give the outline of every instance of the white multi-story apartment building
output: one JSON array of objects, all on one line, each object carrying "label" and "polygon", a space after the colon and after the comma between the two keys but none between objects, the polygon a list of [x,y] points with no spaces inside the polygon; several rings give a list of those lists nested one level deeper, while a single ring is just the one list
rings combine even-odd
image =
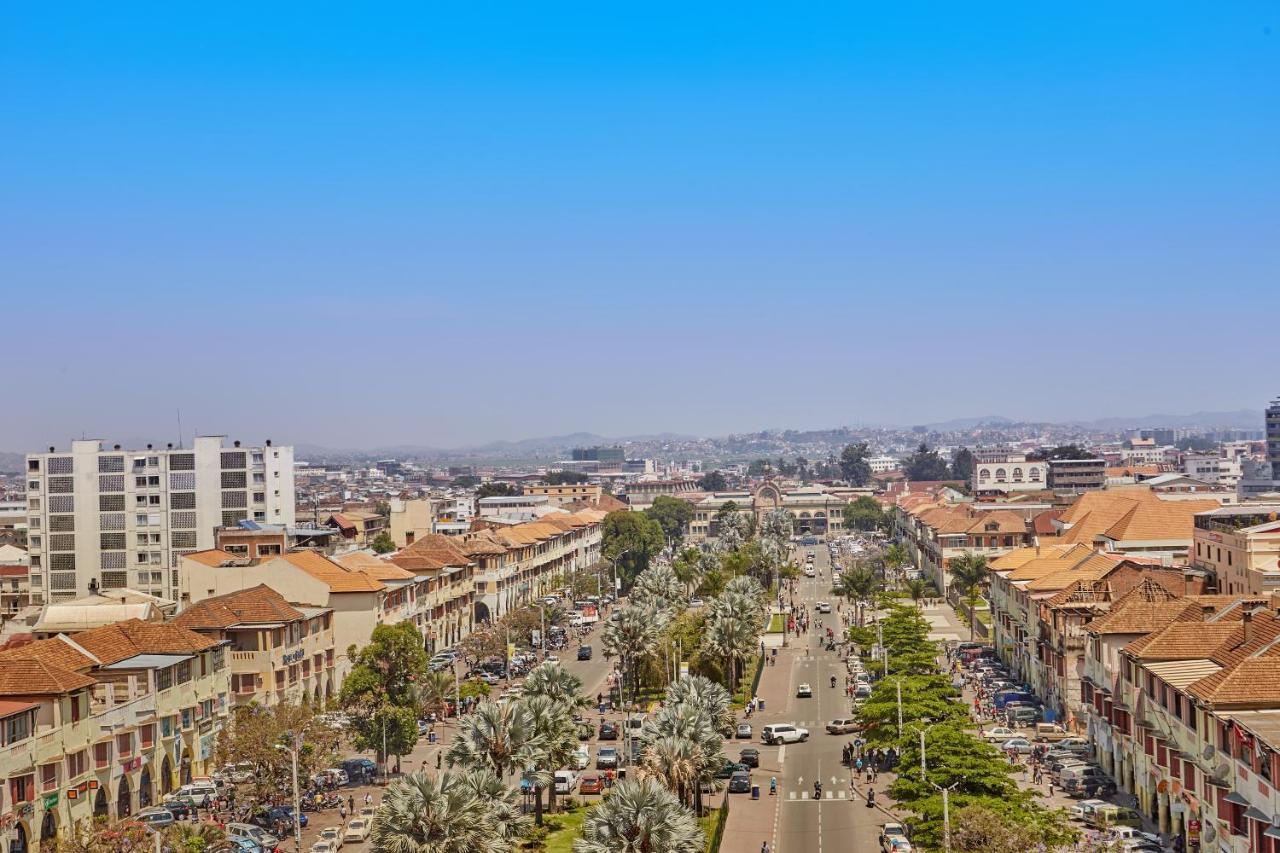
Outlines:
[{"label": "white multi-story apartment building", "polygon": [[100,440],[73,440],[70,451],[27,455],[28,534],[32,601],[39,602],[71,599],[99,589],[130,587],[174,600],[178,597],[177,566],[181,554],[215,547],[214,528],[234,525],[245,519],[292,525],[296,519],[292,447],[242,447],[238,441],[226,448],[221,436],[197,437],[192,447],[125,451],[118,445],[105,450]]},{"label": "white multi-story apartment building", "polygon": [[873,473],[883,473],[896,470],[900,467],[900,461],[894,456],[875,456],[868,459],[868,463]]}]

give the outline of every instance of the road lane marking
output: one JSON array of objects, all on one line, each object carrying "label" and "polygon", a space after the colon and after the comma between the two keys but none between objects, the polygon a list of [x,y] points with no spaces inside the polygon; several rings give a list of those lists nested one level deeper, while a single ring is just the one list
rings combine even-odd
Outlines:
[{"label": "road lane marking", "polygon": [[795,792],[794,790],[789,792],[789,799],[791,800],[795,800],[796,798],[796,790]]},{"label": "road lane marking", "polygon": [[799,797],[803,800],[807,800],[808,798],[808,791],[802,791]]},{"label": "road lane marking", "polygon": [[834,792],[829,790],[826,793],[826,799],[833,799],[834,797]]}]

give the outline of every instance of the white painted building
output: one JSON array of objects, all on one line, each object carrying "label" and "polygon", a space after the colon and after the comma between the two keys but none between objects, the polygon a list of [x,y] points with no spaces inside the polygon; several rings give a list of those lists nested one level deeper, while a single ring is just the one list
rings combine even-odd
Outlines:
[{"label": "white painted building", "polygon": [[873,473],[883,473],[896,470],[900,467],[900,462],[897,458],[890,456],[876,456],[868,459],[868,463]]},{"label": "white painted building", "polygon": [[226,447],[222,436],[201,436],[188,448],[124,450],[118,445],[104,450],[101,440],[73,440],[70,451],[30,454],[26,457],[28,522],[32,598],[34,602],[68,600],[96,590],[128,587],[176,601],[177,569],[181,554],[215,547],[214,528],[235,525],[245,519],[291,526],[295,521],[294,458],[293,447],[241,447],[238,441]]},{"label": "white painted building", "polygon": [[972,479],[972,484],[975,494],[1005,493],[1023,491],[1034,491],[1047,489],[1048,463],[1044,461],[1030,461],[1024,452],[978,450],[975,454],[975,461]]}]

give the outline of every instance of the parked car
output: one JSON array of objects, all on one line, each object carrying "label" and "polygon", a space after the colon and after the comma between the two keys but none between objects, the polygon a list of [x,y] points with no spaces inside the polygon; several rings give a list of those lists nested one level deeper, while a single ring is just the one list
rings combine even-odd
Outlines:
[{"label": "parked car", "polygon": [[558,770],[553,774],[554,782],[554,792],[558,795],[566,795],[571,794],[578,782],[578,777],[574,772],[567,770]]},{"label": "parked car", "polygon": [[857,721],[852,718],[838,718],[827,723],[825,728],[828,733],[837,735],[842,734],[846,734],[858,731],[859,727]]},{"label": "parked car", "polygon": [[1064,740],[1070,736],[1062,726],[1051,723],[1037,723],[1033,735],[1034,740],[1039,743],[1050,742],[1056,742]]},{"label": "parked car", "polygon": [[1042,713],[1040,709],[1034,706],[1024,705],[1008,708],[1006,712],[1006,719],[1012,725],[1019,725],[1036,724],[1041,719]]},{"label": "parked car", "polygon": [[717,779],[730,779],[735,773],[748,771],[750,769],[744,764],[737,762],[727,760],[720,770],[713,775]]},{"label": "parked car", "polygon": [[1097,807],[1108,805],[1107,801],[1100,799],[1087,799],[1078,802],[1071,806],[1069,813],[1071,818],[1084,821]]},{"label": "parked car", "polygon": [[799,698],[812,698],[812,689],[809,683],[800,683],[797,688],[796,696]]},{"label": "parked car", "polygon": [[755,748],[745,748],[740,751],[739,758],[740,763],[752,768],[757,768],[759,765],[759,750]]},{"label": "parked car", "polygon": [[337,853],[337,848],[333,842],[329,840],[321,839],[313,842],[309,849],[308,853]]},{"label": "parked car", "polygon": [[730,778],[727,790],[731,793],[749,793],[751,788],[750,774],[746,771],[737,771]]},{"label": "parked car", "polygon": [[576,657],[578,661],[584,661],[591,660],[593,655],[593,648],[589,645],[583,645],[578,648]]},{"label": "parked car", "polygon": [[1023,737],[1014,737],[1002,743],[1001,750],[1006,753],[1013,750],[1021,754],[1026,754],[1031,752],[1033,747],[1031,742],[1027,739]]},{"label": "parked car", "polygon": [[1014,737],[1018,737],[1018,733],[1014,730],[1006,726],[999,726],[984,730],[984,736],[986,740],[994,742],[1002,742]]},{"label": "parked car", "polygon": [[616,740],[618,737],[618,729],[616,723],[609,721],[605,721],[600,724],[599,735],[599,740]]},{"label": "parked car", "polygon": [[349,821],[343,834],[344,841],[349,842],[363,842],[368,839],[371,829],[371,822],[368,818],[362,817],[356,817]]},{"label": "parked car", "polygon": [[570,762],[573,769],[578,770],[586,769],[590,764],[590,750],[588,746],[584,744],[580,744],[575,751]]},{"label": "parked car", "polygon": [[579,794],[598,794],[602,793],[604,786],[602,777],[598,774],[592,773],[582,775],[579,785]]},{"label": "parked car", "polygon": [[344,845],[343,828],[339,826],[331,826],[320,830],[319,837],[322,840],[330,840],[335,846],[335,848],[340,850]]},{"label": "parked car", "polygon": [[736,738],[745,739],[750,739],[752,736],[752,728],[750,724],[744,723],[739,723],[736,728]]},{"label": "parked car", "polygon": [[154,829],[162,829],[175,823],[176,819],[172,811],[162,807],[153,807],[140,810],[134,815],[134,819]]},{"label": "parked car", "polygon": [[358,757],[344,760],[339,764],[347,774],[349,778],[357,784],[375,779],[377,772],[377,765],[370,758]]},{"label": "parked car", "polygon": [[224,827],[225,834],[229,836],[247,838],[268,849],[274,849],[280,842],[276,836],[259,826],[247,823],[231,822]]},{"label": "parked car", "polygon": [[1136,810],[1114,805],[1109,804],[1094,810],[1087,822],[1096,829],[1107,829],[1118,826],[1131,826],[1137,828],[1142,827],[1142,816]]},{"label": "parked car", "polygon": [[617,768],[618,764],[618,753],[616,747],[608,747],[602,746],[598,748],[596,758],[596,769],[608,769]]},{"label": "parked car", "polygon": [[761,739],[763,743],[771,745],[802,742],[807,740],[809,736],[808,730],[788,723],[768,724],[762,730]]}]

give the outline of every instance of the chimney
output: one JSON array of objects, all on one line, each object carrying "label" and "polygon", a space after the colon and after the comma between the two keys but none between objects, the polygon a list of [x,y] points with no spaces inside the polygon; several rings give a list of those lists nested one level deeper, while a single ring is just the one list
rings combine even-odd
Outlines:
[{"label": "chimney", "polygon": [[239,440],[235,440],[232,445],[236,448],[238,448],[241,446],[241,442]]},{"label": "chimney", "polygon": [[1246,646],[1249,642],[1251,637],[1251,625],[1252,615],[1251,611],[1245,610],[1242,615],[1243,631],[1243,642]]},{"label": "chimney", "polygon": [[117,451],[121,449],[121,445],[119,444],[113,444],[113,449]]},{"label": "chimney", "polygon": [[267,438],[265,443],[267,447],[271,447],[272,445],[272,440]]},{"label": "chimney", "polygon": [[153,445],[149,442],[146,446],[147,451],[148,450],[152,450],[153,449]]},{"label": "chimney", "polygon": [[173,448],[173,444],[170,442],[171,443],[167,443],[166,447],[170,450]]}]

